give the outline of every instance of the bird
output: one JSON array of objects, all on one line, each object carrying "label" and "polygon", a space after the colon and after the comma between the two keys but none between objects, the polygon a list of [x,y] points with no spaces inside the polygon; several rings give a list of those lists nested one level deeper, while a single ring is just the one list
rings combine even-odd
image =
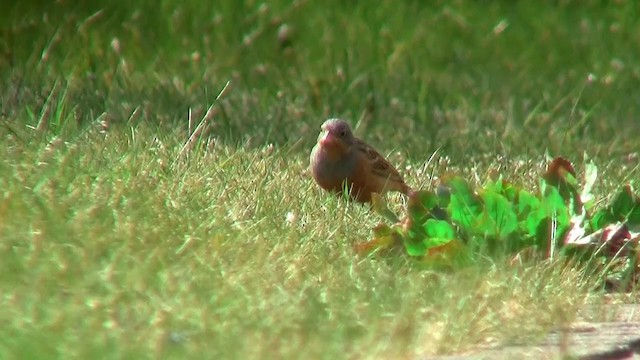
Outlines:
[{"label": "bird", "polygon": [[323,189],[341,195],[346,186],[349,191],[350,197],[358,202],[364,203],[371,202],[373,192],[381,195],[389,191],[395,191],[407,195],[411,190],[394,166],[389,163],[379,152],[359,138],[355,137],[349,125],[345,120],[334,118],[325,121],[322,125],[317,141],[310,154],[310,168],[311,174],[317,184]]}]

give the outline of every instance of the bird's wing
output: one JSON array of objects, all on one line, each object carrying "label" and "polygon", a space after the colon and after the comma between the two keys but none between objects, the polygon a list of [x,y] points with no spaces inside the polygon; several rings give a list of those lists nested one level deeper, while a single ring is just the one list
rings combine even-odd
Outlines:
[{"label": "bird's wing", "polygon": [[359,152],[362,153],[369,165],[370,170],[372,174],[381,178],[387,181],[403,184],[405,183],[402,177],[398,172],[393,165],[392,165],[372,147],[359,139],[356,139],[356,144]]}]

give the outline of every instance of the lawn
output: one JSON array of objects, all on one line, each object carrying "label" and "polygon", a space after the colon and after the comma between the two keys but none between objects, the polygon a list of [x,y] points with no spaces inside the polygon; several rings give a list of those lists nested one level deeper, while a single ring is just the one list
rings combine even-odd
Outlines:
[{"label": "lawn", "polygon": [[[407,182],[416,188],[433,189],[442,176],[461,175],[478,187],[499,175],[524,188],[535,190],[549,155],[569,158],[582,176],[586,159],[593,159],[600,172],[594,194],[605,202],[625,182],[639,188],[640,75],[640,8],[632,1],[380,1],[375,4],[362,1],[136,1],[51,2],[31,0],[6,6],[0,14],[0,355],[3,359],[94,358],[256,359],[273,358],[412,358],[469,351],[479,346],[535,342],[552,329],[574,322],[582,305],[603,303],[603,290],[596,273],[568,258],[512,262],[510,256],[478,256],[474,263],[446,269],[433,268],[400,252],[362,257],[353,247],[371,238],[371,229],[383,219],[369,208],[320,191],[307,172],[309,153],[325,118],[342,117],[402,171]],[[392,209],[400,212],[404,200],[399,194],[386,197]]]}]

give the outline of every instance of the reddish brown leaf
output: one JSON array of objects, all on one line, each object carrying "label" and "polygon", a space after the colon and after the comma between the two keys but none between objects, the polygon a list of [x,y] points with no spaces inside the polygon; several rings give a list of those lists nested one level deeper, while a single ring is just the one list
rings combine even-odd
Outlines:
[{"label": "reddish brown leaf", "polygon": [[556,186],[560,185],[560,182],[566,178],[566,174],[568,173],[575,177],[576,177],[576,173],[571,163],[567,160],[561,157],[556,157],[548,164],[546,172],[543,176],[546,181],[551,185]]},{"label": "reddish brown leaf", "polygon": [[[576,173],[571,163],[567,160],[561,157],[556,157],[547,167],[546,172],[542,175],[547,184],[556,187],[567,205],[571,205],[570,208],[572,215],[578,215],[583,214],[584,210],[582,199],[580,197],[579,191],[575,182],[576,178]],[[567,180],[570,175],[573,180],[571,181]]]}]

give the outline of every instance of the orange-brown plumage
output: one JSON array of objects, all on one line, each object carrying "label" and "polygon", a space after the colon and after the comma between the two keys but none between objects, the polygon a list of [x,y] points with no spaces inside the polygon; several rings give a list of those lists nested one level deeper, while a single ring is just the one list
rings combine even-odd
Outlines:
[{"label": "orange-brown plumage", "polygon": [[382,194],[388,191],[396,191],[406,194],[411,190],[396,169],[372,147],[353,135],[349,126],[344,120],[336,119],[330,119],[324,123],[316,145],[313,149],[310,156],[310,168],[313,177],[320,187],[331,192],[341,193],[346,185],[349,190],[350,196],[360,202],[370,202],[372,193]]}]

